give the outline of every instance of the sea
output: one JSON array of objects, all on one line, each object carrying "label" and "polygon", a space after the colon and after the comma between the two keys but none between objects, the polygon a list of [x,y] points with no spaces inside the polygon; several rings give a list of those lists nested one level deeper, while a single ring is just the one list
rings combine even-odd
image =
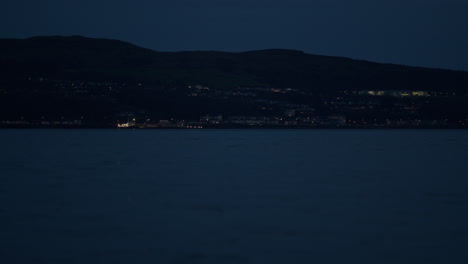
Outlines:
[{"label": "sea", "polygon": [[0,130],[0,263],[42,264],[147,263],[157,264],[238,263],[280,264],[341,263],[378,264],[425,263],[468,264],[468,130],[291,130],[286,129],[190,130],[67,130],[53,129],[21,130]]}]

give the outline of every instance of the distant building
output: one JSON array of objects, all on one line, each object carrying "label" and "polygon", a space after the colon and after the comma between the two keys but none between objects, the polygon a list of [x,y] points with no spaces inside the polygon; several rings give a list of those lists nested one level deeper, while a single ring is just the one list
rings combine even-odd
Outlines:
[{"label": "distant building", "polygon": [[294,117],[296,114],[296,110],[294,109],[289,109],[285,111],[285,116],[288,117]]},{"label": "distant building", "polygon": [[222,122],[223,118],[222,115],[205,115],[200,117],[200,122],[216,123],[215,124]]},{"label": "distant building", "polygon": [[425,97],[430,96],[429,92],[425,91],[416,91],[396,90],[362,90],[354,92],[359,95],[378,96],[385,96],[404,97]]},{"label": "distant building", "polygon": [[278,122],[272,122],[271,118],[267,117],[255,116],[233,116],[229,119],[231,123],[240,125],[257,126],[272,125]]},{"label": "distant building", "polygon": [[169,120],[159,120],[159,124],[161,125],[165,125],[173,123]]},{"label": "distant building", "polygon": [[127,122],[129,123],[125,123],[119,124],[121,123],[117,124],[118,129],[119,128],[125,128],[134,127],[135,125],[135,123],[131,122]]},{"label": "distant building", "polygon": [[341,115],[332,115],[327,117],[329,118],[328,119],[332,121],[330,122],[340,126],[345,126],[347,124],[346,119],[346,117]]}]

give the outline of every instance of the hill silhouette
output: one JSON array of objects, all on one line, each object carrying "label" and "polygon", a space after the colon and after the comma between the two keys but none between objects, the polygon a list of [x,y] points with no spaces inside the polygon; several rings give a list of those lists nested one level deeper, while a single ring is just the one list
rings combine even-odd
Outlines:
[{"label": "hill silhouette", "polygon": [[125,42],[114,40],[86,38],[79,36],[55,36],[53,37],[35,37],[27,39],[0,39],[0,59],[3,75],[31,74],[64,79],[89,79],[130,80],[168,86],[185,85],[200,83],[219,89],[223,89],[244,86],[275,87],[288,87],[311,91],[322,91],[342,89],[399,89],[412,90],[416,89],[435,90],[447,89],[454,90],[466,89],[468,82],[468,72],[404,66],[400,65],[376,63],[339,57],[312,55],[300,51],[275,49],[234,53],[230,52],[204,51],[170,52],[158,52],[136,46]]},{"label": "hill silhouette", "polygon": [[[301,118],[322,120],[329,115],[345,116],[355,124],[387,124],[388,120],[409,120],[410,124],[420,124],[424,120],[431,124],[468,124],[468,72],[379,63],[340,57],[314,55],[295,50],[275,49],[241,52],[200,51],[158,52],[118,40],[88,38],[80,36],[53,36],[22,39],[0,39],[0,120],[49,120],[82,119],[94,126],[112,126],[122,117],[122,113],[128,113],[141,119],[168,119],[199,120],[203,114],[221,114],[227,117],[234,116],[269,117],[280,116],[286,113]],[[408,94],[412,91],[420,91],[430,96],[411,96],[404,98],[399,94]],[[368,90],[389,92],[384,96],[369,96]]]}]

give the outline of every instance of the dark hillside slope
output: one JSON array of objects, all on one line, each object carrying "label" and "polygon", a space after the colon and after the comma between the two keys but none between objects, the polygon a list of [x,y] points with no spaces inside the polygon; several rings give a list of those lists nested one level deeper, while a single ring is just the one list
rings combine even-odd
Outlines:
[{"label": "dark hillside slope", "polygon": [[80,36],[58,37],[36,37],[28,39],[0,39],[0,59],[2,75],[45,75],[45,77],[67,79],[93,79],[132,80],[168,86],[200,83],[221,89],[243,86],[274,87],[289,87],[303,90],[323,92],[344,89],[375,89],[390,90],[394,89],[417,90],[447,90],[460,92],[468,87],[468,72],[411,67],[388,64],[383,64],[345,58],[313,55],[293,50],[266,50],[238,53],[202,51],[186,52],[158,52],[138,47],[122,41],[86,38]]},{"label": "dark hillside slope", "polygon": [[95,39],[78,36],[55,36],[24,39],[0,39],[0,124],[13,120],[13,124],[36,124],[47,120],[60,123],[64,120],[82,120],[86,126],[114,126],[133,115],[140,124],[147,122],[155,126],[159,120],[197,121],[208,114],[233,119],[241,123],[286,125],[299,124],[307,127],[320,126],[328,127],[336,124],[357,127],[445,127],[468,127],[468,72],[377,63],[346,58],[314,55],[294,50],[274,49],[233,53],[213,51],[156,52],[117,40]]}]

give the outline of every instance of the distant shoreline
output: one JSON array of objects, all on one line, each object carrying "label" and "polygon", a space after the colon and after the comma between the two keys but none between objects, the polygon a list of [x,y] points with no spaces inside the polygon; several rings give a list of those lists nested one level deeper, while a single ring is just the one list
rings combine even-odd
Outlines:
[{"label": "distant shoreline", "polygon": [[220,127],[198,128],[127,128],[105,127],[76,127],[72,128],[68,127],[0,127],[0,130],[124,130],[122,131],[129,130],[468,130],[468,128],[452,127],[338,127],[340,128],[334,127]]}]

